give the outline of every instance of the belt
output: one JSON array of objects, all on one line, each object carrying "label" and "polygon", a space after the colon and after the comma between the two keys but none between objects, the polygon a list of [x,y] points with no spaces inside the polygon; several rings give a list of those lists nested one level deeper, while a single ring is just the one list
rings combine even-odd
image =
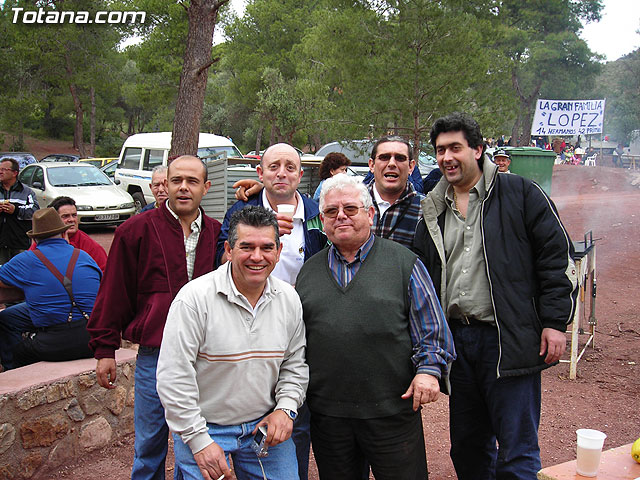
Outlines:
[{"label": "belt", "polygon": [[35,332],[42,332],[62,330],[72,328],[76,328],[82,326],[86,326],[87,321],[84,319],[74,321],[70,322],[65,322],[47,326],[43,327],[35,327]]},{"label": "belt", "polygon": [[482,321],[475,318],[476,317],[466,315],[464,314],[460,314],[460,317],[451,318],[451,320],[463,325],[467,326],[470,325],[491,325],[491,323]]}]

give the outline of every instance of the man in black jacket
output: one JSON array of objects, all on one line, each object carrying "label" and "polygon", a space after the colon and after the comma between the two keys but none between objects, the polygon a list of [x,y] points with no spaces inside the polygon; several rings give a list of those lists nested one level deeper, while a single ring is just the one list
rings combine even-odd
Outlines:
[{"label": "man in black jacket", "polygon": [[431,140],[443,178],[422,203],[423,218],[418,225],[413,246],[429,270],[454,337],[457,356],[450,373],[450,414],[451,456],[459,479],[535,479],[540,466],[538,435],[541,395],[540,371],[558,362],[566,347],[565,331],[573,316],[577,290],[577,278],[572,258],[573,248],[553,203],[537,184],[520,176],[498,173],[497,168],[484,154],[483,138],[477,123],[469,115],[456,113],[436,121],[431,131]]},{"label": "man in black jacket", "polygon": [[0,165],[0,264],[6,263],[14,256],[29,248],[31,242],[26,233],[31,227],[31,221],[33,214],[39,207],[34,193],[29,187],[25,186],[17,179],[19,168],[17,160],[10,158],[4,158]]}]

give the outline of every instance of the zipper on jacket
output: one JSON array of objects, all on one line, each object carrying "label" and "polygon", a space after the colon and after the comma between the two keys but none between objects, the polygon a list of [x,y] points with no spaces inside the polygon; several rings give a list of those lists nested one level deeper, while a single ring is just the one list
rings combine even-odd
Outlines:
[{"label": "zipper on jacket", "polygon": [[485,243],[484,218],[484,206],[486,201],[487,201],[493,190],[497,176],[497,173],[494,172],[494,178],[493,178],[481,205],[480,220],[481,233],[482,239],[483,253],[485,261],[485,267],[490,290],[490,297],[494,313],[494,317],[498,333],[498,340],[499,354],[496,366],[496,372],[497,378],[500,378],[500,366],[502,354],[502,349],[500,325],[498,319],[497,311],[496,311],[492,284],[490,275]]}]

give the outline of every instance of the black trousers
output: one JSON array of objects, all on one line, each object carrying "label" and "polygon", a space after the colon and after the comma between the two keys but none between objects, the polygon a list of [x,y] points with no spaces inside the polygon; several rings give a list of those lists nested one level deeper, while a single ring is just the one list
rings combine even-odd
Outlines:
[{"label": "black trousers", "polygon": [[15,346],[13,351],[14,367],[19,367],[42,361],[63,361],[93,357],[93,353],[88,344],[90,337],[86,329],[86,320],[82,319],[48,327],[37,328],[36,332],[24,334],[22,341]]},{"label": "black trousers", "polygon": [[363,480],[363,467],[368,461],[376,480],[424,480],[428,478],[425,445],[420,411],[400,414],[382,418],[362,419],[333,417],[316,413],[311,410],[311,435],[313,451],[321,480]]}]

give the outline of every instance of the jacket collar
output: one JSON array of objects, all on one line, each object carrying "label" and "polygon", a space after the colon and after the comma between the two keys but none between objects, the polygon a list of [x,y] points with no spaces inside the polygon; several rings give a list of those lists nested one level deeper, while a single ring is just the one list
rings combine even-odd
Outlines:
[{"label": "jacket collar", "polygon": [[[443,176],[426,198],[422,200],[421,204],[425,217],[432,215],[436,217],[446,210],[445,195],[450,184]],[[491,161],[489,157],[485,154],[483,157],[483,175],[485,190],[485,199],[489,196],[495,184],[498,173],[498,166]]]}]

